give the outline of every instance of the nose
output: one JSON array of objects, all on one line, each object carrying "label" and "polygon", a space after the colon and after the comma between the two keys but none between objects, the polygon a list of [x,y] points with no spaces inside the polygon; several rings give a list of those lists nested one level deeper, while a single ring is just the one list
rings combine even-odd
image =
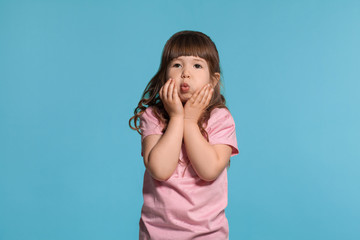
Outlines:
[{"label": "nose", "polygon": [[181,75],[181,78],[189,78],[190,76],[189,72],[186,67],[184,67]]}]

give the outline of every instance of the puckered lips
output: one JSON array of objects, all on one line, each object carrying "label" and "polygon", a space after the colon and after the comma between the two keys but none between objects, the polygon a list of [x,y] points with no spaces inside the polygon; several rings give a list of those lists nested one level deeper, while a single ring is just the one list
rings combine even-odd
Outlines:
[{"label": "puckered lips", "polygon": [[189,92],[190,88],[190,87],[187,83],[183,83],[180,85],[180,89],[182,93],[186,93]]}]

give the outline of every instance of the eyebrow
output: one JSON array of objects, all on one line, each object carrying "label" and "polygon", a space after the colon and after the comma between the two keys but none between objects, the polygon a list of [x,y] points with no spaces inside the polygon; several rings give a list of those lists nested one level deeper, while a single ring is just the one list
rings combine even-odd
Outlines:
[{"label": "eyebrow", "polygon": [[[202,62],[205,63],[206,61],[204,59],[200,58],[193,58],[192,61]],[[184,59],[179,59],[179,57],[178,58],[174,58],[172,61],[180,60],[179,61],[183,60]]]},{"label": "eyebrow", "polygon": [[200,58],[196,58],[192,60],[196,61],[201,62],[206,62],[206,61]]}]

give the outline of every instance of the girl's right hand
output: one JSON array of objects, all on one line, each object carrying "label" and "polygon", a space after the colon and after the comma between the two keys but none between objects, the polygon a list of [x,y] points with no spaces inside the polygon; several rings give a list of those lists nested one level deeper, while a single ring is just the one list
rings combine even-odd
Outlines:
[{"label": "girl's right hand", "polygon": [[177,89],[175,85],[175,80],[170,78],[162,87],[159,92],[160,98],[161,99],[166,110],[170,118],[171,117],[183,117],[184,115],[184,109],[181,101],[178,95],[178,93]]}]

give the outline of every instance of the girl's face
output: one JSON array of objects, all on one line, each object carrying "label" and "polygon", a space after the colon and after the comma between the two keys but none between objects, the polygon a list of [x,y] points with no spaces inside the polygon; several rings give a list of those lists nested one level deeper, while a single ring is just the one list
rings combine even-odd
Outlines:
[{"label": "girl's face", "polygon": [[[183,103],[190,99],[193,94],[204,86],[209,83],[214,84],[214,83],[211,79],[209,68],[207,63],[205,59],[199,57],[191,56],[181,56],[174,59],[168,64],[166,77],[168,81],[170,78],[175,80],[176,87],[178,91],[178,95]],[[217,79],[220,79],[220,73],[215,73]]]}]

